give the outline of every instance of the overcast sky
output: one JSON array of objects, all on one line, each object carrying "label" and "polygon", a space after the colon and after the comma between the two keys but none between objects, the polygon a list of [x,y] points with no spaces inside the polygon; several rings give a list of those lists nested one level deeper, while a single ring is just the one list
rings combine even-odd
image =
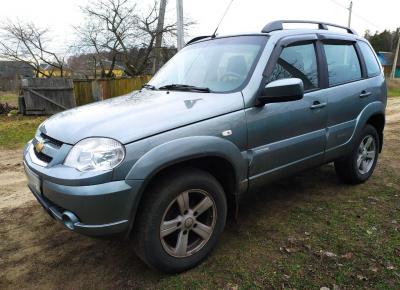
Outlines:
[{"label": "overcast sky", "polygon": [[[321,20],[347,26],[348,11],[344,8],[350,4],[348,0],[281,0],[277,1],[267,0],[234,0],[232,5],[220,27],[219,34],[230,34],[244,32],[259,32],[266,23],[272,20],[283,19],[296,19]],[[42,27],[49,27],[52,31],[55,49],[60,53],[74,41],[74,31],[72,26],[77,26],[83,22],[83,16],[79,9],[79,5],[84,5],[90,0],[42,0],[38,1],[28,0],[1,0],[0,22],[10,19],[20,19],[24,21],[31,21]],[[368,29],[374,32],[378,30],[393,29],[400,26],[400,0],[354,0],[354,12],[352,20],[352,27],[362,34]],[[184,16],[198,23],[191,27],[186,40],[198,35],[208,35],[212,33],[231,0],[183,0]],[[176,0],[169,0],[167,7],[167,17],[175,20],[175,6]],[[132,0],[144,7],[151,5],[154,0]]]}]

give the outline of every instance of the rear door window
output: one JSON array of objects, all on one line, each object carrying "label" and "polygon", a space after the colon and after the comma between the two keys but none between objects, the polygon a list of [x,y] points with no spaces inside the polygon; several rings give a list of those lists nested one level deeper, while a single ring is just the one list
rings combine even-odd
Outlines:
[{"label": "rear door window", "polygon": [[329,81],[329,85],[332,86],[353,81],[361,79],[361,68],[357,53],[353,44],[324,44],[324,46],[328,68]]},{"label": "rear door window", "polygon": [[363,55],[367,70],[368,77],[371,77],[379,75],[381,71],[380,66],[373,52],[368,44],[362,41],[358,42],[360,48]]},{"label": "rear door window", "polygon": [[290,46],[283,49],[279,58],[271,74],[268,79],[268,82],[286,78],[300,78],[303,82],[305,91],[318,88],[318,76],[317,61],[314,43],[309,44],[299,45]]}]

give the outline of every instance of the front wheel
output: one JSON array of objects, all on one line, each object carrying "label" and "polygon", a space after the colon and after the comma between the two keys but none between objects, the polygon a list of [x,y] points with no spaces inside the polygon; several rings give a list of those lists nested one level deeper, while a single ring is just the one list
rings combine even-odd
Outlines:
[{"label": "front wheel", "polygon": [[345,158],[335,161],[335,169],[338,176],[345,182],[351,184],[358,184],[364,182],[370,178],[375,168],[377,162],[379,151],[379,138],[376,129],[370,125],[366,125],[360,135],[357,142],[350,155]]},{"label": "front wheel", "polygon": [[171,273],[184,271],[193,267],[205,259],[214,247],[225,225],[227,210],[226,198],[222,187],[216,179],[207,172],[192,168],[173,172],[163,176],[158,180],[145,193],[143,206],[135,227],[134,238],[136,253],[148,265],[158,270]]}]

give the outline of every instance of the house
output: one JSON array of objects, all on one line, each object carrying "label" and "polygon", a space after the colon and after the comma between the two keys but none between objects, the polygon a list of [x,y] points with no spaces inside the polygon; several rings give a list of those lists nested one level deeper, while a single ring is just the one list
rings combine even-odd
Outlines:
[{"label": "house", "polygon": [[[380,62],[381,63],[384,70],[385,77],[390,77],[391,72],[394,59],[394,53],[390,52],[377,52],[377,55]],[[396,78],[400,78],[400,56],[397,61],[395,76]]]},{"label": "house", "polygon": [[[43,78],[48,77],[61,77],[61,70],[58,68],[54,66],[47,64],[41,64],[40,67],[40,72],[37,76]],[[62,77],[70,77],[72,74],[72,72],[70,68],[65,64],[63,68]]]},{"label": "house", "polygon": [[[96,74],[97,76],[101,76],[102,70],[104,67],[104,73],[107,74],[108,74],[111,68],[112,64],[112,62],[108,60],[102,60],[101,63],[99,62],[96,63]],[[123,64],[118,62],[119,63],[114,63],[114,65],[112,71],[112,76],[117,78],[121,77],[126,76],[125,69],[124,65]]]}]

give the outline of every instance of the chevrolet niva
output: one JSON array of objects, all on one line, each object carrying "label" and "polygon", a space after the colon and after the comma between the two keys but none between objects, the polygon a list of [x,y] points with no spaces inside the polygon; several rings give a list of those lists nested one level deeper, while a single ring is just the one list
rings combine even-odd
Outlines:
[{"label": "chevrolet niva", "polygon": [[306,22],[317,26],[313,29],[286,29],[287,23],[307,23],[304,21],[275,21],[266,25],[259,34],[198,37],[192,40],[167,63],[141,90],[119,97],[83,106],[56,114],[41,124],[34,137],[24,148],[24,164],[30,190],[48,213],[70,230],[90,236],[120,235],[132,238],[136,253],[149,266],[164,272],[181,272],[199,264],[214,248],[224,228],[228,214],[236,214],[239,196],[259,189],[272,181],[309,168],[333,162],[338,176],[345,182],[353,184],[365,182],[373,172],[382,148],[387,92],[382,69],[369,43],[349,28],[321,22]]}]

